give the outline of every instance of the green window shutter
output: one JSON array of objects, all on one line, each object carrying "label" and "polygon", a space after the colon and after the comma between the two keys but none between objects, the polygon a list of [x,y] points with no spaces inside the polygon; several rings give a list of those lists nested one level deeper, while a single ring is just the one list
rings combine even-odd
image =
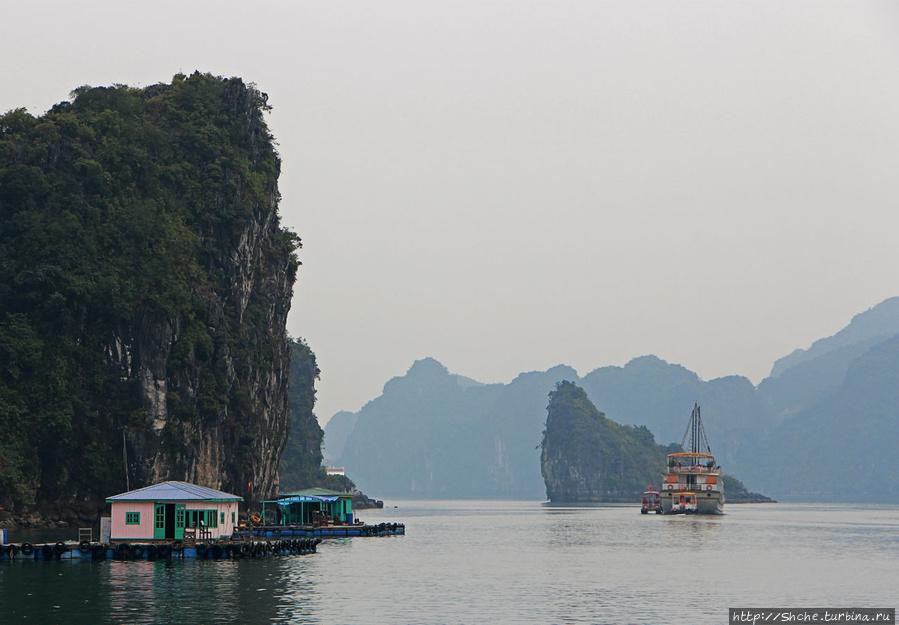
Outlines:
[{"label": "green window shutter", "polygon": [[126,516],[125,521],[126,525],[140,525],[140,511],[133,511],[131,512],[126,512]]}]

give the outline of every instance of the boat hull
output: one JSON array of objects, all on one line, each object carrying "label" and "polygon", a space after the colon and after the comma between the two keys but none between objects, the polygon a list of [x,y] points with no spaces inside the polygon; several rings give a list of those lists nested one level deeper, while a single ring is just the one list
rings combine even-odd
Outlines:
[{"label": "boat hull", "polygon": [[[696,507],[689,510],[687,513],[709,515],[720,515],[724,514],[724,494],[717,492],[709,492],[696,495]],[[669,493],[663,493],[661,499],[661,508],[663,514],[676,514],[681,513],[676,510],[674,506],[676,491]]]},{"label": "boat hull", "polygon": [[697,498],[697,514],[719,515],[724,514],[724,498],[722,494],[720,497],[714,495],[709,497],[703,497],[701,496]]}]

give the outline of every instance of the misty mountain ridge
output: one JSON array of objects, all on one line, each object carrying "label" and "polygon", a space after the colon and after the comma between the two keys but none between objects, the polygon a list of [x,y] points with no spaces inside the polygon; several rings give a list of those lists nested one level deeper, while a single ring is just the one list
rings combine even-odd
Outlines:
[{"label": "misty mountain ridge", "polygon": [[841,384],[775,430],[756,455],[755,462],[743,462],[745,477],[760,488],[775,492],[782,498],[822,501],[873,502],[895,501],[899,494],[899,415],[899,336],[894,336],[871,348],[851,363]]},{"label": "misty mountain ridge", "polygon": [[899,334],[899,296],[889,298],[869,309],[854,316],[847,326],[832,336],[817,340],[807,350],[799,349],[775,361],[769,377],[775,378],[792,368],[820,357],[832,351],[856,348],[860,345],[872,346],[898,334]]},{"label": "misty mountain ridge", "polygon": [[[836,493],[842,483],[827,460],[834,452],[845,458],[869,458],[850,472],[858,481],[868,466],[887,485],[899,483],[899,467],[884,459],[871,459],[869,449],[885,453],[882,443],[895,437],[899,415],[891,396],[899,374],[899,310],[899,298],[892,298],[854,317],[845,329],[777,361],[777,373],[755,386],[744,376],[728,376],[705,381],[687,368],[651,355],[635,358],[623,366],[602,366],[582,376],[566,365],[521,374],[507,384],[486,384],[452,373],[432,357],[416,361],[406,374],[386,382],[383,393],[356,413],[338,413],[326,426],[326,457],[344,466],[363,488],[382,496],[429,497],[545,497],[538,448],[545,425],[548,395],[559,381],[576,382],[600,411],[615,423],[647,427],[660,444],[680,443],[693,401],[701,403],[711,449],[726,470],[741,477],[749,487],[783,499],[824,499],[831,489],[821,488],[814,476],[829,474]],[[850,501],[873,497],[874,490],[851,489]],[[835,440],[835,431],[852,423],[852,435]]]},{"label": "misty mountain ridge", "polygon": [[849,324],[834,335],[815,341],[808,350],[796,350],[789,355],[776,361],[770,376],[760,382],[758,389],[771,411],[772,420],[778,423],[811,407],[824,395],[839,387],[852,363],[872,348],[899,334],[899,297],[892,297],[869,309],[854,316]]}]

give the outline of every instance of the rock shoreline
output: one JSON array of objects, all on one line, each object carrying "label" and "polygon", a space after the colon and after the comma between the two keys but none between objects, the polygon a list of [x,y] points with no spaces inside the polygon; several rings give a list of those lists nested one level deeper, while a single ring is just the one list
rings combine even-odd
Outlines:
[{"label": "rock shoreline", "polygon": [[352,502],[353,508],[354,510],[379,509],[384,507],[384,501],[373,499],[358,491],[354,496]]},{"label": "rock shoreline", "polygon": [[777,503],[777,501],[759,493],[752,492],[747,495],[742,495],[726,496],[726,503],[729,504],[768,503]]}]

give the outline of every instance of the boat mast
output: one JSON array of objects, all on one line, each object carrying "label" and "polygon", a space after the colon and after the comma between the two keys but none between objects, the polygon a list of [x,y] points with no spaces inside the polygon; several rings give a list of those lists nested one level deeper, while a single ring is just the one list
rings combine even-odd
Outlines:
[{"label": "boat mast", "polygon": [[[705,453],[711,455],[711,451],[704,431],[704,427],[702,423],[698,402],[695,402],[693,410],[684,436],[681,445],[684,450],[693,453]],[[686,445],[688,437],[690,440],[690,447],[688,451]]]}]

